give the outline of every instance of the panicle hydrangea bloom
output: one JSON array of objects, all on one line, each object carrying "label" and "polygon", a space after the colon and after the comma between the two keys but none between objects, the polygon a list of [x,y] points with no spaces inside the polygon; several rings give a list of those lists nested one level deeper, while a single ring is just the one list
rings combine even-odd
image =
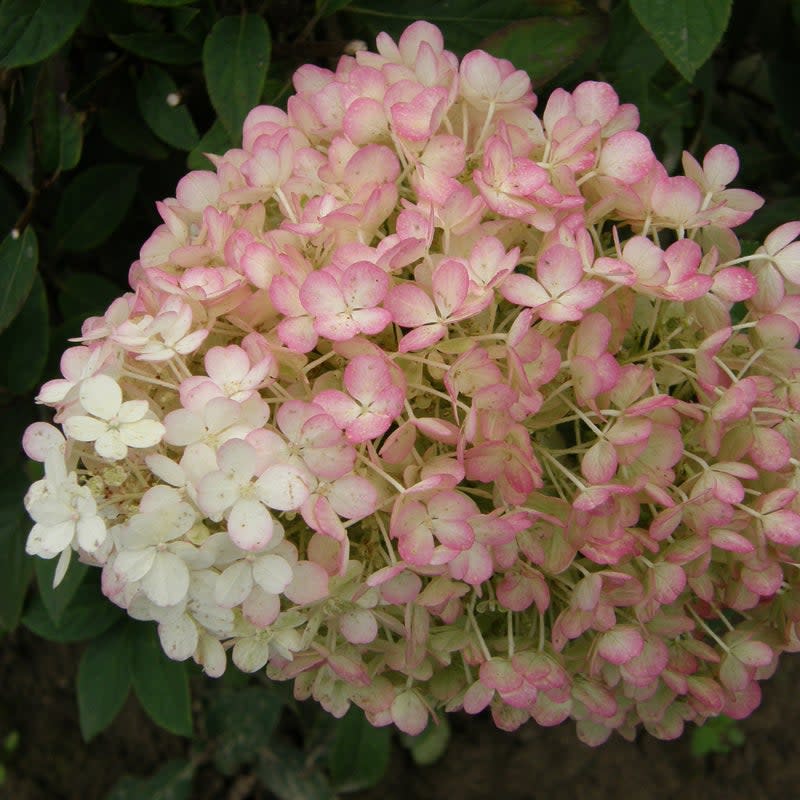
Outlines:
[{"label": "panicle hydrangea bloom", "polygon": [[73,554],[103,568],[103,592],[134,617],[156,621],[164,650],[174,659],[193,658],[216,677],[231,659],[243,671],[263,670],[339,716],[356,703],[373,723],[416,733],[444,710],[490,711],[502,729],[575,719],[581,740],[598,745],[615,730],[630,739],[640,724],[661,739],[722,712],[738,719],[752,712],[781,652],[800,650],[800,224],[781,225],[749,256],[732,231],[763,203],[753,192],[726,188],[739,171],[735,150],[718,144],[699,162],[685,153],[682,176],[669,177],[638,128],[638,113],[603,82],[553,92],[539,116],[528,75],[480,50],[458,61],[433,25],[417,21],[396,42],[381,34],[376,50],[343,57],[335,72],[309,65],[298,69],[287,111],[259,106],[245,120],[242,147],[212,158],[216,171],[191,171],[158,207],[162,220],[130,270],[131,291],[84,325],[79,343],[62,357],[63,378],[46,383],[39,396],[63,430],[38,422],[25,434],[26,453],[46,466],[25,500],[35,523],[26,549],[44,558],[60,557],[59,580]]}]

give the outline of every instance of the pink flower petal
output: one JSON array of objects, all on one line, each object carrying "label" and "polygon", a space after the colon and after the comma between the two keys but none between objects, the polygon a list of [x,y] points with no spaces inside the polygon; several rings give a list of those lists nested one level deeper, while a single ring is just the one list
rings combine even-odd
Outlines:
[{"label": "pink flower petal", "polygon": [[411,736],[418,736],[425,728],[428,721],[428,710],[416,692],[412,690],[405,690],[397,695],[391,706],[391,715],[394,722],[401,731]]},{"label": "pink flower petal", "polygon": [[737,152],[733,147],[725,144],[720,144],[711,148],[704,157],[703,164],[703,169],[710,191],[719,191],[730,183],[737,176],[739,169],[739,160]]},{"label": "pink flower petal", "polygon": [[469,278],[468,273],[464,265],[452,259],[448,259],[440,264],[433,272],[432,280],[434,299],[441,318],[447,318],[463,304],[469,289]]},{"label": "pink flower petal", "polygon": [[293,577],[291,582],[284,591],[285,596],[292,602],[301,605],[309,604],[327,597],[329,593],[328,585],[329,577],[324,568],[317,564],[307,561],[299,561],[293,568]]},{"label": "pink flower petal", "polygon": [[500,288],[503,297],[512,303],[533,308],[537,308],[551,300],[550,296],[539,282],[526,275],[516,273],[507,277]]},{"label": "pink flower petal", "polygon": [[404,283],[392,288],[388,293],[384,302],[384,307],[389,310],[395,323],[403,327],[413,328],[430,323],[436,322],[438,318],[437,312],[432,299],[419,287],[411,283]]},{"label": "pink flower petal", "polygon": [[306,311],[313,316],[330,315],[338,314],[346,309],[346,303],[336,279],[329,273],[323,270],[311,273],[304,282],[299,293],[300,300]]},{"label": "pink flower petal", "polygon": [[609,138],[603,145],[598,164],[598,170],[602,173],[618,180],[625,184],[631,184],[636,183],[645,177],[656,161],[647,137],[636,131],[620,131]]},{"label": "pink flower petal", "polygon": [[379,304],[384,298],[388,289],[389,281],[388,276],[382,269],[367,261],[358,261],[346,269],[340,281],[341,289],[347,304],[354,308],[370,308]]}]

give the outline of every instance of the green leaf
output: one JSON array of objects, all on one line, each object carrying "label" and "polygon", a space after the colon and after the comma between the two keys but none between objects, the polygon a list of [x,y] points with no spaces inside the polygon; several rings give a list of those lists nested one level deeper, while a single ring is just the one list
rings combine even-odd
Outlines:
[{"label": "green leaf", "polygon": [[520,20],[540,16],[569,16],[583,12],[583,5],[577,0],[489,0],[410,0],[400,3],[395,0],[355,0],[348,8],[348,12],[362,16],[365,24],[374,34],[385,31],[397,39],[404,29],[414,21],[424,19],[441,27],[446,33],[446,48],[462,55],[477,46],[490,32]]},{"label": "green leaf", "polygon": [[481,47],[496,56],[510,60],[516,67],[529,73],[534,87],[543,86],[581,56],[591,47],[602,43],[605,36],[605,27],[599,15],[582,15],[567,17],[541,17],[519,21],[496,32],[481,42]]},{"label": "green leaf", "polygon": [[358,707],[352,706],[346,715],[335,724],[333,745],[328,755],[328,764],[333,784],[338,791],[357,791],[377,785],[383,777],[388,766],[391,750],[391,730],[387,728],[377,728],[372,726]]},{"label": "green leaf", "polygon": [[195,43],[200,45],[204,39],[205,34],[200,17],[200,9],[196,8],[174,8],[170,13],[173,30]]},{"label": "green leaf", "polygon": [[90,643],[80,659],[77,677],[77,696],[81,733],[86,743],[110,725],[124,704],[130,691],[131,681],[128,665],[129,653],[127,637],[127,623],[118,624]]},{"label": "green leaf", "polygon": [[732,0],[640,0],[630,0],[630,5],[641,24],[662,50],[667,58],[687,81],[691,82],[698,68],[709,58],[721,39],[727,27],[730,16]]},{"label": "green leaf", "polygon": [[158,725],[173,733],[183,736],[192,736],[192,723],[188,677],[184,663],[169,660],[160,645],[155,625],[148,623],[131,623],[129,632],[131,649],[130,666],[134,690],[145,711]]},{"label": "green leaf", "polygon": [[[28,193],[33,192],[33,166],[34,158],[33,135],[31,121],[34,91],[20,92],[13,98],[8,108],[3,146],[0,150],[0,166]],[[36,80],[32,69],[24,71],[24,79]]]},{"label": "green leaf", "polygon": [[693,756],[701,758],[714,754],[727,754],[735,747],[741,746],[745,740],[745,736],[738,726],[736,721],[724,715],[720,715],[705,722],[692,730],[690,740],[690,749]]},{"label": "green leaf", "polygon": [[180,104],[173,106],[168,103],[169,96],[178,96],[178,88],[175,82],[167,72],[152,64],[147,64],[136,86],[136,92],[139,108],[146,123],[159,138],[177,149],[189,151],[196,145],[199,137],[196,127],[186,107]]},{"label": "green leaf", "polygon": [[101,275],[84,272],[74,272],[65,278],[61,285],[58,300],[59,309],[63,318],[99,315],[103,313],[110,303],[122,293],[122,289],[115,283]]},{"label": "green leaf", "polygon": [[99,115],[100,130],[107,140],[124,152],[140,158],[157,160],[166,158],[170,153],[169,148],[157,138],[145,123],[137,105],[132,85],[129,88],[126,81],[120,88],[119,94],[112,104],[103,109]]},{"label": "green leaf", "polygon": [[800,156],[800,131],[798,127],[800,120],[800,109],[797,102],[796,92],[797,82],[800,78],[800,61],[792,50],[796,49],[794,42],[790,44],[784,43],[775,55],[768,60],[769,76],[769,81],[772,92],[782,138],[794,156]]},{"label": "green leaf", "polygon": [[66,65],[59,59],[53,59],[41,67],[37,84],[34,106],[34,126],[36,146],[41,166],[45,172],[53,174],[74,168],[80,159],[83,136],[83,115],[77,113],[64,99],[65,91]]},{"label": "green leaf", "polygon": [[45,59],[53,53],[70,38],[85,15],[89,5],[89,0],[0,0],[0,68],[8,69],[36,63]]},{"label": "green leaf", "polygon": [[12,228],[16,219],[18,219],[21,208],[15,193],[11,191],[9,183],[4,176],[0,175],[0,231],[7,231]]},{"label": "green leaf", "polygon": [[223,774],[234,775],[243,764],[253,762],[260,750],[266,747],[278,723],[284,703],[281,697],[267,688],[253,686],[242,689],[218,689],[211,697],[207,708],[206,720],[209,736],[218,740],[214,755],[214,764]]},{"label": "green leaf", "polygon": [[27,482],[21,470],[11,470],[0,486],[0,564],[2,564],[2,580],[0,580],[0,629],[8,631],[13,629],[18,624],[26,591],[33,567],[32,560],[25,555],[25,540],[32,524],[24,510],[22,499],[27,487]]},{"label": "green leaf", "polygon": [[[635,103],[638,107],[643,120],[651,118],[648,107],[650,90],[654,85],[655,74],[666,62],[666,58],[650,36],[643,29],[628,5],[620,2],[612,11],[610,17],[609,34],[599,68],[609,75],[609,81],[624,101]],[[659,126],[651,124],[647,125],[642,122],[643,129],[654,131]]]},{"label": "green leaf", "polygon": [[755,213],[753,217],[736,230],[738,234],[742,238],[763,239],[774,229],[788,220],[800,219],[800,197],[789,197],[772,200]]},{"label": "green leaf", "polygon": [[5,330],[19,313],[33,286],[38,262],[38,244],[34,229],[29,226],[18,239],[9,234],[0,245],[0,331]]},{"label": "green leaf", "polygon": [[37,386],[47,361],[49,345],[49,316],[47,299],[43,282],[37,273],[34,277],[33,286],[20,310],[8,328],[0,334],[0,352],[5,355],[0,361],[0,385],[4,386],[13,394],[24,394]]},{"label": "green leaf", "polygon": [[127,0],[130,4],[142,6],[164,7],[166,8],[182,6],[194,2],[194,0]]},{"label": "green leaf", "polygon": [[194,769],[193,763],[187,760],[174,760],[167,762],[154,776],[147,778],[134,778],[130,776],[125,776],[115,785],[107,796],[105,800],[189,800],[191,792]]},{"label": "green leaf", "polygon": [[280,800],[334,800],[335,795],[322,771],[299,749],[280,743],[275,743],[271,748],[263,752],[256,770],[256,774],[263,784]]},{"label": "green leaf", "polygon": [[430,766],[443,757],[449,744],[451,736],[451,729],[446,716],[442,715],[437,723],[430,722],[422,733],[416,736],[401,735],[401,743],[409,750],[414,761],[419,766]]},{"label": "green leaf", "polygon": [[348,6],[355,0],[316,0],[315,6],[317,14],[321,17],[327,17]]},{"label": "green leaf", "polygon": [[153,33],[145,32],[125,35],[109,34],[109,38],[121,48],[145,59],[170,64],[191,64],[200,60],[200,49],[180,35],[167,33]]},{"label": "green leaf", "polygon": [[54,237],[59,247],[67,251],[80,252],[91,250],[109,237],[123,220],[135,196],[139,172],[138,168],[123,164],[107,164],[94,167],[80,173],[66,188],[62,196],[57,210],[54,229]]},{"label": "green leaf", "polygon": [[187,166],[193,170],[207,170],[214,167],[210,160],[206,157],[206,153],[221,155],[234,146],[234,143],[220,120],[216,120],[212,126],[204,135],[198,144],[189,154],[187,158]]},{"label": "green leaf", "polygon": [[58,587],[53,588],[53,580],[58,559],[46,559],[35,558],[35,569],[39,594],[51,618],[56,624],[60,623],[63,613],[69,605],[83,581],[89,569],[88,565],[83,564],[73,558],[65,575]]},{"label": "green leaf", "polygon": [[59,171],[67,171],[77,166],[81,156],[83,137],[82,125],[83,115],[68,110],[60,115],[59,120],[58,134],[59,138],[58,167]]},{"label": "green leaf", "polygon": [[22,619],[23,624],[34,633],[48,640],[62,643],[81,641],[93,638],[104,632],[123,617],[123,612],[104,597],[96,581],[85,581],[78,588],[66,612],[59,623],[54,622],[41,598],[36,595]]},{"label": "green leaf", "polygon": [[241,137],[242,124],[248,112],[259,102],[263,89],[271,53],[271,37],[266,22],[260,17],[250,14],[223,17],[214,26],[206,39],[203,49],[203,68],[210,99],[220,119],[233,139],[238,142]]},{"label": "green leaf", "polygon": [[[33,404],[21,403],[12,401],[7,405],[0,407],[0,442],[20,443],[20,446],[0,447],[0,474],[9,475],[22,472],[23,464],[33,464],[33,462],[28,462],[22,451],[21,444],[22,435],[27,426],[37,419],[37,413]],[[18,505],[27,486],[21,489]],[[36,464],[37,469],[41,469],[41,465]],[[17,510],[22,511],[21,507]]]}]

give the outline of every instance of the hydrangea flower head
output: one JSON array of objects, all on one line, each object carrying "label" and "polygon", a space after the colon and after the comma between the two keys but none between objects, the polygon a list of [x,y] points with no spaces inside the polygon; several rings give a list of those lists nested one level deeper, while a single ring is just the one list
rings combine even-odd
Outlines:
[{"label": "hydrangea flower head", "polygon": [[747,257],[733,231],[763,203],[757,194],[728,186],[739,169],[734,149],[718,144],[700,161],[685,153],[682,176],[669,176],[638,127],[638,113],[603,82],[553,92],[539,114],[527,74],[481,50],[457,60],[434,25],[417,21],[395,42],[382,33],[376,50],[343,57],[335,70],[300,67],[287,111],[259,106],[245,120],[242,147],[211,158],[216,170],[190,172],[158,207],[163,222],[145,243],[130,273],[131,291],[83,326],[81,341],[62,358],[63,377],[45,384],[39,396],[62,429],[40,422],[26,432],[25,449],[46,468],[25,499],[34,524],[27,552],[59,560],[59,580],[73,555],[102,568],[104,594],[138,619],[153,619],[170,658],[194,659],[215,677],[228,665],[293,682],[298,699],[311,696],[338,717],[356,703],[376,726],[392,724],[413,735],[443,712],[490,710],[498,726],[511,731],[531,718],[543,726],[574,718],[581,740],[598,745],[614,731],[631,738],[640,724],[658,738],[678,737],[687,721],[750,714],[781,652],[800,649],[800,330],[799,222],[782,225]]}]

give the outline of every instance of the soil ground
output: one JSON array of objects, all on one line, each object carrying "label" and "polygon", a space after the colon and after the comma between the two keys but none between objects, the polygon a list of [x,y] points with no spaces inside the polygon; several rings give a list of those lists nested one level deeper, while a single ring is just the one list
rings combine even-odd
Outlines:
[{"label": "soil ground", "polygon": [[[786,656],[773,679],[764,684],[764,701],[759,711],[739,725],[746,736],[744,744],[726,754],[698,759],[691,754],[688,735],[676,742],[658,742],[644,733],[633,744],[617,738],[594,750],[578,742],[570,722],[555,729],[539,729],[532,723],[511,735],[496,730],[488,718],[453,717],[453,738],[444,758],[433,767],[416,767],[405,750],[396,745],[388,774],[376,789],[347,796],[356,800],[428,800],[455,797],[459,800],[491,800],[498,794],[505,800],[718,800],[791,800],[800,796],[800,698],[796,688],[800,679],[800,657]],[[0,742],[11,730],[19,733],[19,748],[5,760],[7,776],[0,790],[2,800],[102,800],[110,787],[124,774],[149,775],[168,759],[186,754],[188,742],[161,730],[131,700],[110,728],[86,746],[79,735],[74,687],[80,647],[46,644],[22,630],[0,642]],[[269,800],[272,796],[245,776],[239,781],[224,780],[211,770],[200,770],[193,788],[192,800]]]}]

